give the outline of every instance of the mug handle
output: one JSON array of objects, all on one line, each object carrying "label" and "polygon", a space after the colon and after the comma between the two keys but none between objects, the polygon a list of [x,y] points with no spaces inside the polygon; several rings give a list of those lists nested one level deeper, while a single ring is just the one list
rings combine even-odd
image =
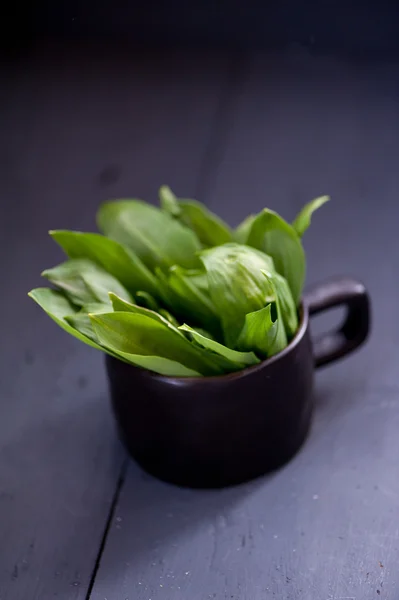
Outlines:
[{"label": "mug handle", "polygon": [[364,285],[355,279],[345,277],[332,279],[310,288],[305,292],[303,300],[311,316],[332,308],[340,306],[346,306],[347,312],[344,322],[337,330],[326,333],[313,340],[313,350],[315,366],[320,367],[336,360],[350,353],[363,344],[368,336],[370,327],[370,300]]}]

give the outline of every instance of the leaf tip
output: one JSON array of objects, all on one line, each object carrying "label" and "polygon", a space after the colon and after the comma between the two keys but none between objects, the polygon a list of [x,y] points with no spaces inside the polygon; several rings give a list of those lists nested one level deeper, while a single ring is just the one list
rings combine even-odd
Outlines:
[{"label": "leaf tip", "polygon": [[59,234],[66,233],[74,233],[63,229],[50,229],[49,231],[48,229],[48,234],[53,238],[57,237]]},{"label": "leaf tip", "polygon": [[318,197],[313,201],[314,203],[316,208],[319,208],[331,200],[331,197],[328,195],[323,195]]},{"label": "leaf tip", "polygon": [[52,229],[48,230],[48,234],[49,234],[51,238],[55,239],[56,242],[57,240],[56,238],[61,234],[61,235],[67,233],[77,233],[72,231],[63,229]]},{"label": "leaf tip", "polygon": [[170,187],[166,185],[162,185],[159,190],[159,196],[161,204],[161,208],[169,212],[171,216],[175,217],[179,217],[181,213],[181,209],[176,196],[173,192]]}]

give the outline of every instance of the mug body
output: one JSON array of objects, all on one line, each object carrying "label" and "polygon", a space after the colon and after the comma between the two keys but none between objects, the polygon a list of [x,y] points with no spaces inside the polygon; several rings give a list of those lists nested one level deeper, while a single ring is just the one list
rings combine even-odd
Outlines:
[{"label": "mug body", "polygon": [[132,456],[146,471],[163,480],[183,486],[213,488],[242,483],[275,469],[287,462],[298,450],[306,438],[311,423],[314,362],[308,324],[308,312],[305,305],[301,310],[301,322],[296,336],[282,352],[258,365],[233,374],[206,378],[176,378],[157,375],[107,356],[106,363],[113,407],[121,438]]}]

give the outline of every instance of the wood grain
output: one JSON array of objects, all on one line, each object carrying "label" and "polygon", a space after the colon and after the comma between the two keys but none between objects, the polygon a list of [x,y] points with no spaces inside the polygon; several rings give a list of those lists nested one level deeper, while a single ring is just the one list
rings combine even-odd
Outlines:
[{"label": "wood grain", "polygon": [[[370,290],[374,305],[374,329],[369,344],[356,355],[319,373],[315,392],[316,412],[312,433],[302,452],[287,467],[272,476],[235,489],[212,492],[181,490],[150,479],[131,463],[115,514],[90,600],[205,600],[209,599],[252,600],[367,600],[398,597],[399,527],[398,433],[399,413],[397,300],[399,291],[396,274],[399,240],[396,234],[399,212],[397,200],[399,143],[398,64],[354,64],[296,53],[276,56],[254,56],[243,83],[229,105],[224,149],[209,181],[207,203],[234,224],[248,213],[267,205],[291,219],[302,204],[316,195],[331,193],[333,200],[317,214],[305,240],[309,259],[309,283],[343,272],[361,277]],[[331,326],[332,318],[319,321],[315,328]]]},{"label": "wood grain", "polygon": [[101,200],[135,194],[155,202],[159,184],[168,183],[180,193],[192,195],[206,153],[219,100],[229,76],[230,61],[226,58],[191,54],[131,54],[127,49],[113,50],[100,45],[94,48],[75,46],[40,46],[34,53],[1,67],[1,162],[2,215],[0,222],[2,292],[0,300],[1,314],[0,407],[0,600],[82,599],[86,597],[125,456],[117,440],[109,407],[102,357],[65,335],[25,296],[30,288],[41,284],[39,272],[61,260],[61,253],[46,236],[48,228],[94,229],[94,211]]}]

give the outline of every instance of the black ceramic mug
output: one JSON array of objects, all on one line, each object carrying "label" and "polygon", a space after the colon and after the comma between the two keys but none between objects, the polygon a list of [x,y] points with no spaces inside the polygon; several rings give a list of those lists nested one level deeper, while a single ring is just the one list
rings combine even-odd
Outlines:
[{"label": "black ceramic mug", "polygon": [[[299,329],[295,337],[283,351],[259,364],[236,373],[213,377],[181,378],[160,376],[107,356],[106,361],[113,407],[121,436],[130,453],[144,469],[159,478],[179,485],[193,487],[219,487],[241,483],[264,474],[284,464],[298,451],[306,437],[310,426],[313,406],[312,391],[314,368],[331,362],[351,352],[365,341],[369,331],[370,317],[369,298],[363,285],[355,280],[346,278],[332,280],[311,289],[305,296],[301,305]],[[345,321],[339,329],[312,341],[309,330],[309,316],[336,306],[344,306],[348,309]]]}]

